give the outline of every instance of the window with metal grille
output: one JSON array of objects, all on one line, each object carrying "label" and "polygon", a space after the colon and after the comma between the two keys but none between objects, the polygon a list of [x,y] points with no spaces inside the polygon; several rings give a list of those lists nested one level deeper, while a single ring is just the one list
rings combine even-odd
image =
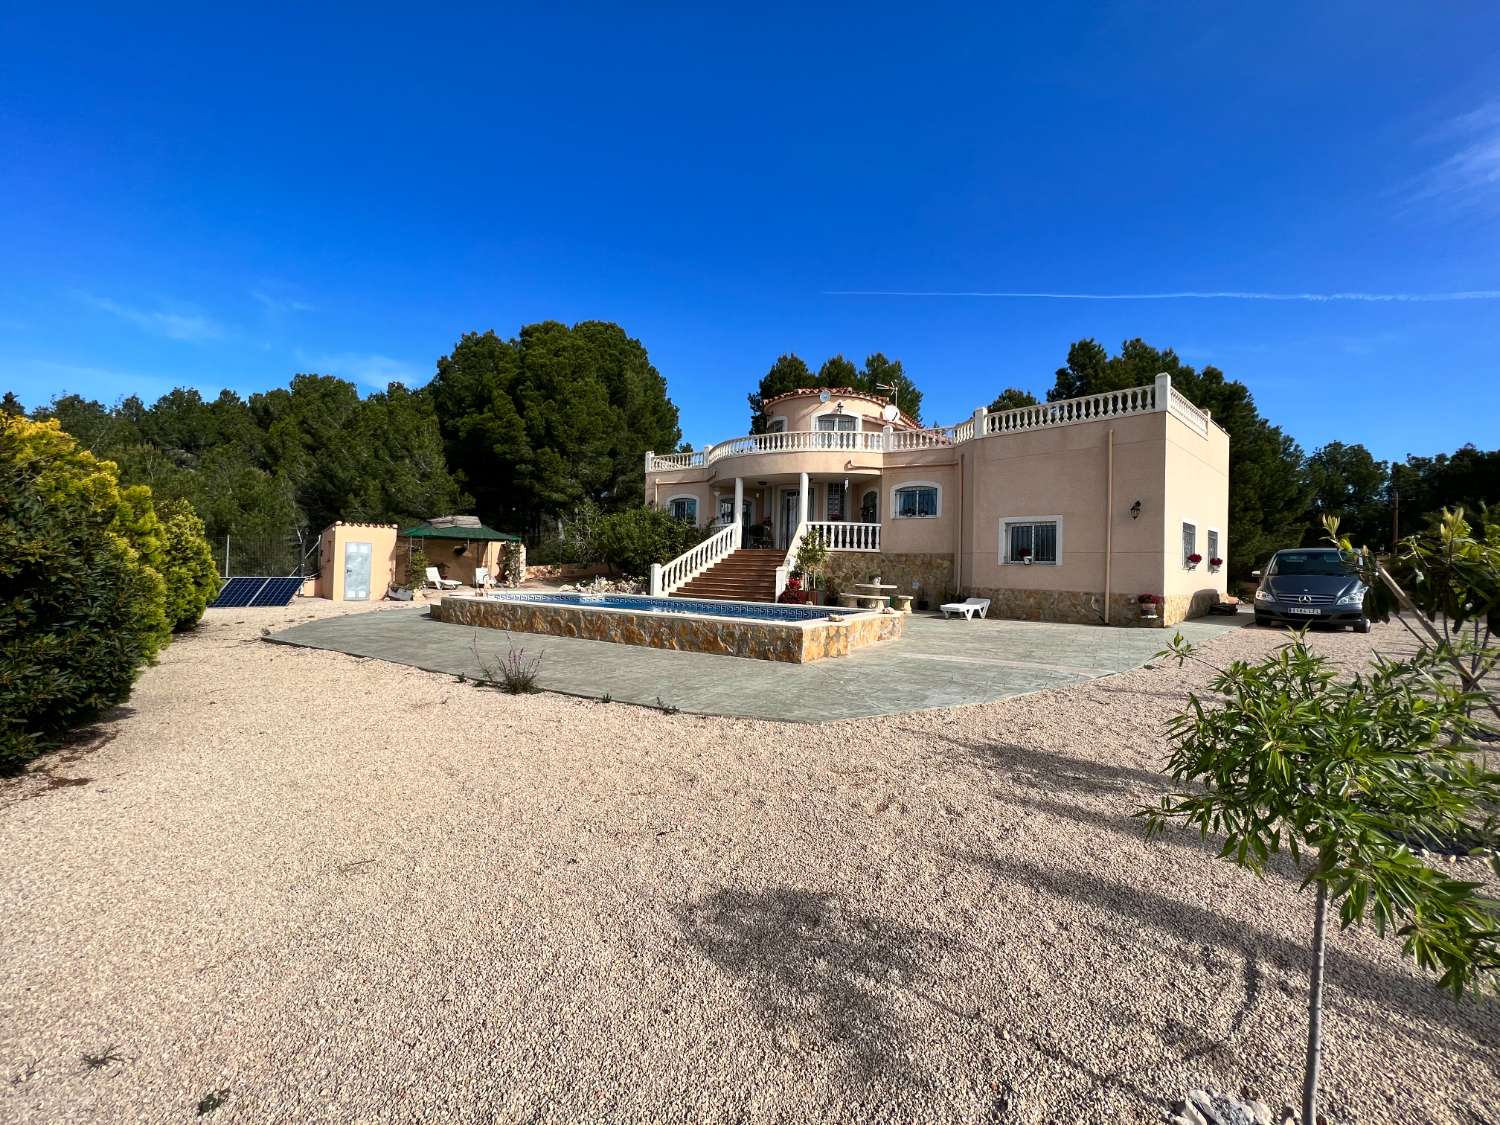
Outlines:
[{"label": "window with metal grille", "polygon": [[894,515],[899,518],[936,517],[939,513],[938,490],[935,486],[921,485],[899,487],[894,492]]},{"label": "window with metal grille", "polygon": [[1196,525],[1184,521],[1182,525],[1182,561],[1185,566],[1190,564],[1190,556],[1196,553]]},{"label": "window with metal grille", "polygon": [[1025,563],[1029,560],[1033,563],[1057,564],[1059,560],[1057,521],[1007,521],[1005,525],[1006,531],[1006,547],[1005,562],[1010,563]]}]

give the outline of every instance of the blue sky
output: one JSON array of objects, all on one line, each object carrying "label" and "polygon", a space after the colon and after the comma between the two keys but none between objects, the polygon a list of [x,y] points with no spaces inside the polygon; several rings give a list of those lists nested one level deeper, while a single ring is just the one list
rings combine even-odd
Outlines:
[{"label": "blue sky", "polygon": [[[178,384],[251,393],[315,370],[382,387],[390,377],[420,385],[461,333],[548,319],[614,319],[646,344],[698,446],[745,430],[744,396],[779,353],[896,356],[925,390],[928,420],[954,422],[1010,384],[1045,392],[1072,339],[1092,335],[1111,347],[1136,334],[1248,382],[1264,412],[1310,449],[1330,440],[1363,441],[1384,458],[1500,442],[1500,9],[1491,3],[1364,3],[1223,6],[1157,4],[727,6],[317,6],[9,6],[0,18],[0,379],[30,406],[61,393],[152,398]],[[851,296],[846,292],[1130,294],[1182,293],[1433,295],[1491,293],[1468,300],[1069,299],[981,296]]]}]

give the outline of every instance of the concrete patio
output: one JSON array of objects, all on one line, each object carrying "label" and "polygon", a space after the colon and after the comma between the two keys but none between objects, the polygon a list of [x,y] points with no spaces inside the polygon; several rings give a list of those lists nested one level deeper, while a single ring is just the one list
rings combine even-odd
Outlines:
[{"label": "concrete patio", "polygon": [[[802,722],[821,722],[984,703],[1122,672],[1146,663],[1171,637],[1168,631],[999,620],[961,621],[913,614],[902,639],[842,657],[803,665],[639,647],[598,641],[477,629],[433,621],[422,607],[404,611],[353,614],[314,621],[271,635],[272,642],[329,650],[472,678],[480,674],[475,642],[488,660],[499,660],[512,645],[542,655],[538,685],[551,692],[651,706],[662,704],[690,713]],[[1178,628],[1191,640],[1203,642],[1250,621],[1247,615],[1187,622]]]}]

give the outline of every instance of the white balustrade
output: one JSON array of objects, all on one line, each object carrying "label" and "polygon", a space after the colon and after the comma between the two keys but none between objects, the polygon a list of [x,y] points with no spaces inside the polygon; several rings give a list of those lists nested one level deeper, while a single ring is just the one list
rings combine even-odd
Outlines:
[{"label": "white balustrade", "polygon": [[836,521],[813,521],[804,526],[810,532],[816,532],[827,549],[833,551],[879,551],[881,525],[877,523],[863,523]]},{"label": "white balustrade", "polygon": [[1206,436],[1209,419],[1208,415],[1193,404],[1174,388],[1169,391],[1168,402],[1168,411],[1202,436]]},{"label": "white balustrade", "polygon": [[826,430],[775,432],[737,437],[692,454],[647,455],[648,471],[709,466],[725,458],[749,455],[828,451],[852,453],[893,453],[950,447],[981,437],[1115,418],[1156,411],[1167,411],[1203,436],[1212,418],[1171,387],[1170,378],[1163,373],[1154,384],[995,412],[976,411],[973,417],[954,426],[896,430]]},{"label": "white balustrade", "polygon": [[650,574],[650,592],[652,596],[666,596],[733,552],[740,544],[741,525],[732,523],[666,564],[652,564]]},{"label": "white balustrade", "polygon": [[705,462],[705,451],[697,451],[690,453],[665,455],[655,454],[649,455],[647,471],[664,471],[703,466]]},{"label": "white balustrade", "polygon": [[1145,386],[1041,404],[986,414],[984,431],[988,434],[1007,433],[1118,417],[1158,410],[1155,386]]},{"label": "white balustrade", "polygon": [[707,452],[706,463],[711,464],[728,457],[769,453],[833,451],[854,452],[880,452],[883,448],[883,435],[880,431],[816,430],[812,431],[773,432],[739,437],[715,444]]}]

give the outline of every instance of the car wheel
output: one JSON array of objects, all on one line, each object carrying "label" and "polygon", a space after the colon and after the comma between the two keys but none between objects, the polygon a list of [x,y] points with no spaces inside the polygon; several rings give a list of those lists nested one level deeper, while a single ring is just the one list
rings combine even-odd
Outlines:
[{"label": "car wheel", "polygon": [[1259,627],[1264,627],[1272,625],[1273,623],[1269,618],[1261,615],[1256,615],[1255,620],[1255,624]]},{"label": "car wheel", "polygon": [[1371,625],[1368,619],[1363,618],[1352,626],[1352,629],[1355,633],[1366,634],[1371,631]]}]

